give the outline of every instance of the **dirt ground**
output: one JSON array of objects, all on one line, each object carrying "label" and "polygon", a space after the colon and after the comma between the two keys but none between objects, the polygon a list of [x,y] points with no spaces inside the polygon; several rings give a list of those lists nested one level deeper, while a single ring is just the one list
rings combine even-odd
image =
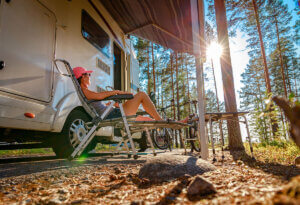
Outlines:
[{"label": "dirt ground", "polygon": [[188,199],[186,193],[187,191],[186,186],[182,185],[182,179],[178,179],[160,184],[152,184],[145,180],[138,179],[137,174],[150,155],[144,155],[137,160],[129,159],[125,156],[116,156],[112,158],[104,157],[92,157],[80,160],[70,162],[61,159],[45,158],[29,162],[20,162],[0,164],[0,204],[273,204],[272,198],[276,192],[282,189],[283,185],[287,184],[292,177],[300,174],[300,169],[292,165],[268,164],[244,159],[234,161],[229,153],[225,151],[225,160],[221,163],[221,156],[217,157],[219,161],[213,164],[219,169],[200,175],[205,179],[211,182],[215,187],[218,193],[211,195],[195,199]]}]

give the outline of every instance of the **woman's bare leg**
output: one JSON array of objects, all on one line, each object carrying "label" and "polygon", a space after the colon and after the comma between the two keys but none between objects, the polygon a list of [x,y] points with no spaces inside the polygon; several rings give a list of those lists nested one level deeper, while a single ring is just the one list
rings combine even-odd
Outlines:
[{"label": "woman's bare leg", "polygon": [[133,99],[126,101],[123,105],[125,114],[128,116],[129,115],[135,115],[137,111],[140,104],[142,104],[143,107],[148,114],[156,120],[162,120],[161,116],[160,116],[155,107],[153,103],[147,94],[143,92],[140,92],[136,94]]}]

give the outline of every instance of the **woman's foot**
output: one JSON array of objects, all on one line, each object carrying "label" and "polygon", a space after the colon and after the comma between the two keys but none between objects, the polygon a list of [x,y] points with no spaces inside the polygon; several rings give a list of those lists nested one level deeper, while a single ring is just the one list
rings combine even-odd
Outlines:
[{"label": "woman's foot", "polygon": [[177,122],[183,123],[187,123],[189,119],[189,117],[187,117],[184,119]]}]

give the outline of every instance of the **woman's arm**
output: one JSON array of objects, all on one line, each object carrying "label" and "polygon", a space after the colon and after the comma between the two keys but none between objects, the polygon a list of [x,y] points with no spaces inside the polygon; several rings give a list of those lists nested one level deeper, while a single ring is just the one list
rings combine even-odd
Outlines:
[{"label": "woman's arm", "polygon": [[82,90],[84,94],[88,100],[102,100],[110,96],[116,95],[119,94],[131,94],[131,93],[118,90],[110,91],[98,92],[100,93],[91,91],[86,88],[82,88]]}]

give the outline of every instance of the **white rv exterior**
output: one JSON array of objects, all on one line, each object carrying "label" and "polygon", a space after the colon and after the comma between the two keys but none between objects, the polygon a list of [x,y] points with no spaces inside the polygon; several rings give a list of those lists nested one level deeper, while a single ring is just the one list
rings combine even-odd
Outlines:
[{"label": "white rv exterior", "polygon": [[[9,1],[1,0],[0,9],[0,61],[4,65],[0,67],[0,129],[15,129],[54,132],[61,133],[67,118],[74,109],[78,109],[81,105],[70,78],[59,73],[53,64],[53,59],[66,59],[73,67],[81,66],[94,71],[91,77],[92,84],[90,89],[96,91],[105,90],[106,86],[113,86],[117,83],[122,90],[137,92],[139,69],[130,42],[116,23],[98,0],[13,0]],[[92,42],[88,41],[83,30],[83,15],[92,18],[107,35],[105,52]],[[120,59],[119,76],[116,76],[114,62],[116,50],[120,50]],[[98,135],[113,137],[113,129],[108,127],[98,131]],[[31,113],[36,116],[32,118],[26,117],[24,113]],[[65,68],[59,67],[64,72]]]}]

